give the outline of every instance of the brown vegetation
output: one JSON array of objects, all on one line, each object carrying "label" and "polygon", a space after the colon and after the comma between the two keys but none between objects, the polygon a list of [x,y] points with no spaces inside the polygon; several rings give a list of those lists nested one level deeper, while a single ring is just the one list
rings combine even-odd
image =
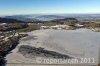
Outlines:
[{"label": "brown vegetation", "polygon": [[34,56],[44,57],[57,58],[69,59],[73,58],[68,56],[68,55],[61,54],[57,52],[47,50],[41,47],[38,48],[29,46],[27,45],[24,45],[20,46],[20,47],[18,51],[19,52],[23,55],[24,55],[24,56],[28,54],[31,58],[36,57]]},{"label": "brown vegetation", "polygon": [[40,29],[40,25],[32,24],[30,25],[28,25],[28,27],[16,30],[18,32],[30,32],[31,31]]}]

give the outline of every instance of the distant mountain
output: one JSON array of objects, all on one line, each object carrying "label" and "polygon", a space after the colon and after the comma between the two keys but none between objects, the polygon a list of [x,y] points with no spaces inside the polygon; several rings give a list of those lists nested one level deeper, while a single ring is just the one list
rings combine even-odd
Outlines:
[{"label": "distant mountain", "polygon": [[100,14],[63,14],[49,15],[41,15],[37,14],[34,14],[30,15],[19,15],[9,16],[5,16],[5,18],[10,18],[19,20],[27,22],[34,22],[43,21],[47,21],[57,19],[71,18],[75,18],[78,19],[78,20],[83,22],[92,21],[100,20]]},{"label": "distant mountain", "polygon": [[14,15],[16,16],[5,16],[5,18],[8,18],[15,19],[27,22],[28,22],[32,21],[30,22],[36,21],[40,21],[38,19],[32,18],[28,18],[32,16],[30,15],[16,15],[18,16]]},{"label": "distant mountain", "polygon": [[69,18],[69,17],[78,19],[80,21],[84,22],[91,21],[95,21],[100,20],[100,14],[65,14],[61,15],[67,17],[65,18]]},{"label": "distant mountain", "polygon": [[58,19],[52,20],[50,21],[57,24],[65,24],[70,25],[74,25],[79,22],[76,18],[66,18],[62,19]]},{"label": "distant mountain", "polygon": [[42,16],[34,17],[39,20],[46,21],[57,19],[64,19],[66,17],[55,15],[40,15]]},{"label": "distant mountain", "polygon": [[43,21],[47,21],[57,19],[63,19],[64,17],[63,16],[51,15],[17,15],[13,16],[5,16],[5,18],[11,18],[19,20],[28,22],[31,21],[40,21],[38,20]]},{"label": "distant mountain", "polygon": [[21,23],[25,21],[16,20],[16,19],[4,18],[0,18],[0,23],[13,23],[17,22]]}]

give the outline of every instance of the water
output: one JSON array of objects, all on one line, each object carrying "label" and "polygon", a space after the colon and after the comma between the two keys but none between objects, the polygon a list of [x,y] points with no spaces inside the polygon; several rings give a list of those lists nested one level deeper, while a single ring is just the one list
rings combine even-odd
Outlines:
[{"label": "water", "polygon": [[[17,48],[12,51],[12,53],[7,55],[7,60],[9,63],[14,62],[14,63],[18,62],[22,62],[26,63],[27,62],[29,63],[33,61],[35,59],[29,59],[25,58],[21,55],[18,53],[17,52],[20,45],[28,45],[38,47],[42,47],[46,49],[46,50],[58,52],[62,54],[64,54],[77,58],[94,58],[95,60],[95,65],[99,63],[100,63],[99,58],[100,60],[100,47],[99,49],[100,45],[100,32],[94,32],[88,29],[82,28],[83,29],[71,30],[55,30],[51,29],[43,30],[38,30],[31,32],[27,33],[30,35],[28,37],[24,38],[21,40],[20,41],[20,42]],[[26,61],[29,60],[31,61]],[[33,37],[35,38],[32,38]]]},{"label": "water", "polygon": [[47,38],[43,44],[45,48],[49,48],[47,49],[52,50],[65,54],[70,55],[74,57],[83,58],[94,58],[97,63],[99,62],[99,54],[100,48],[99,50],[100,42],[100,32],[92,32],[91,30],[87,29],[79,29],[77,30],[67,30],[69,31],[63,30],[48,30],[48,32],[47,32],[50,36]]}]

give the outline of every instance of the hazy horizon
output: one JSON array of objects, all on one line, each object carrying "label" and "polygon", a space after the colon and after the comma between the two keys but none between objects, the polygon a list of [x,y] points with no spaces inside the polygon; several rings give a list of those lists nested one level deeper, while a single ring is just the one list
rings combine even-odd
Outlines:
[{"label": "hazy horizon", "polygon": [[96,15],[100,14],[100,13],[30,13],[28,14],[0,14],[0,16],[11,16],[24,15],[93,15],[91,14],[95,15],[96,14]]}]

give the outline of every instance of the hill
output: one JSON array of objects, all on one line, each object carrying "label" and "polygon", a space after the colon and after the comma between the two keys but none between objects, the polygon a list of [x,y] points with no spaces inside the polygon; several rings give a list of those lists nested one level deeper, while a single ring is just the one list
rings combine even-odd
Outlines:
[{"label": "hill", "polygon": [[43,21],[47,21],[57,19],[64,19],[66,17],[55,15],[40,15],[42,16],[34,17],[37,19]]},{"label": "hill", "polygon": [[20,23],[25,21],[16,20],[16,19],[4,18],[0,18],[0,23],[17,23],[15,22]]}]

